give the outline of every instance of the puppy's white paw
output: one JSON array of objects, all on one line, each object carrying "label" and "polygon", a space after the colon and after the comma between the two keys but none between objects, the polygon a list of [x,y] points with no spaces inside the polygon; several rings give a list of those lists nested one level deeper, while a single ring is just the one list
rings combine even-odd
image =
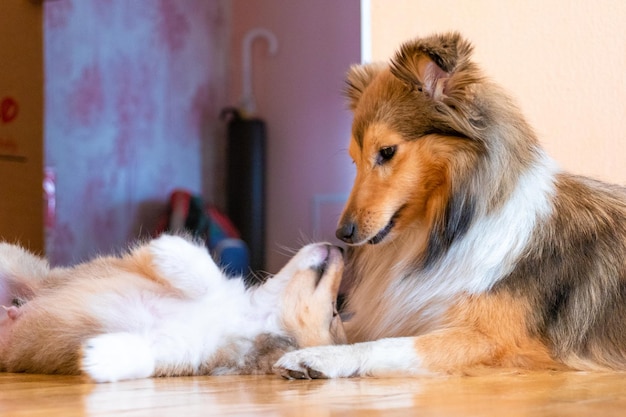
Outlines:
[{"label": "puppy's white paw", "polygon": [[153,375],[155,370],[155,361],[153,353],[150,347],[142,337],[129,333],[109,333],[90,338],[83,344],[81,370],[96,382],[111,382],[129,379],[147,378]]},{"label": "puppy's white paw", "polygon": [[201,296],[207,293],[212,283],[222,278],[223,274],[208,252],[207,248],[196,245],[178,236],[162,235],[150,242],[149,249],[153,257],[153,264],[158,274],[169,282],[172,287],[179,289],[186,296],[193,298]]},{"label": "puppy's white paw", "polygon": [[309,379],[332,378],[349,377],[361,375],[358,355],[353,355],[353,345],[340,345],[336,346],[320,346],[307,348],[286,353],[278,360],[274,366],[274,371],[285,378],[290,379]]}]

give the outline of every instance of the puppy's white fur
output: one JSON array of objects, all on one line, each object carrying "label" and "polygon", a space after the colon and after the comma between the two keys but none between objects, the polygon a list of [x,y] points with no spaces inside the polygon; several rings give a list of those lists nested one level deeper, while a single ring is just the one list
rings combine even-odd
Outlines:
[{"label": "puppy's white fur", "polygon": [[[76,373],[82,372],[99,382],[163,375],[179,375],[271,372],[274,361],[283,353],[294,348],[346,341],[340,322],[333,312],[343,264],[339,250],[327,244],[313,244],[302,248],[280,272],[261,285],[246,290],[242,279],[230,279],[221,272],[204,247],[177,236],[164,235],[144,245],[140,245],[123,257],[99,258],[73,268],[48,269],[41,266],[41,260],[11,245],[0,246],[0,281],[3,285],[2,301],[6,306],[23,287],[28,287],[23,305],[12,305],[0,324],[0,368],[13,372]],[[25,265],[13,264],[18,261],[28,261]]]}]

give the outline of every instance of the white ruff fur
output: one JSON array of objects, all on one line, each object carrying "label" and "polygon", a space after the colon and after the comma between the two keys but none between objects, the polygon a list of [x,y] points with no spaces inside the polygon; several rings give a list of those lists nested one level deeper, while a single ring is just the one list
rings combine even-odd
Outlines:
[{"label": "white ruff fur", "polygon": [[460,292],[479,293],[486,291],[512,270],[522,251],[526,248],[538,220],[544,219],[550,215],[552,210],[551,202],[555,191],[554,182],[556,167],[550,158],[542,154],[534,165],[521,176],[512,195],[502,209],[497,212],[478,218],[465,235],[456,241],[442,259],[428,271],[420,273],[420,280],[430,286],[420,290],[434,293],[455,294]]}]

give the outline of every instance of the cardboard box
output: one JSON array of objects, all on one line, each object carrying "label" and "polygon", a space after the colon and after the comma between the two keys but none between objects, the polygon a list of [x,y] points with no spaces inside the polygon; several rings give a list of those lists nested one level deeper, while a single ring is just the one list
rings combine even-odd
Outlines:
[{"label": "cardboard box", "polygon": [[0,240],[19,243],[36,252],[43,253],[45,240],[42,185],[43,179],[44,147],[43,131],[44,123],[44,94],[43,9],[41,2],[29,0],[1,0],[0,5],[0,221]]}]

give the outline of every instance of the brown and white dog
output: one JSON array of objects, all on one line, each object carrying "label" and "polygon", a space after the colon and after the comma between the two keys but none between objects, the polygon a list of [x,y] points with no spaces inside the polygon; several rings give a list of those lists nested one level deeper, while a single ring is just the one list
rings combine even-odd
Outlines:
[{"label": "brown and white dog", "polygon": [[541,148],[530,126],[504,92],[484,77],[471,58],[472,46],[456,32],[417,39],[403,44],[389,65],[354,66],[349,72],[347,93],[354,118],[349,152],[358,170],[352,192],[339,222],[337,236],[352,246],[348,257],[347,276],[355,282],[346,307],[355,314],[346,328],[351,345],[319,347],[287,353],[277,364],[284,377],[331,377],[464,372],[479,366],[502,367],[626,370],[626,189],[560,171]]},{"label": "brown and white dog", "polygon": [[343,269],[343,256],[337,247],[322,243],[307,245],[296,254],[279,273],[257,286],[245,289],[243,279],[227,278],[211,258],[205,247],[178,236],[164,235],[137,247],[120,257],[101,257],[71,268],[49,268],[46,261],[16,246],[0,242],[0,304],[5,305],[6,313],[0,315],[0,370],[12,372],[83,374],[98,382],[105,382],[154,376],[245,374],[271,373],[273,364],[285,352],[300,347],[345,342],[345,336],[335,303]]}]

